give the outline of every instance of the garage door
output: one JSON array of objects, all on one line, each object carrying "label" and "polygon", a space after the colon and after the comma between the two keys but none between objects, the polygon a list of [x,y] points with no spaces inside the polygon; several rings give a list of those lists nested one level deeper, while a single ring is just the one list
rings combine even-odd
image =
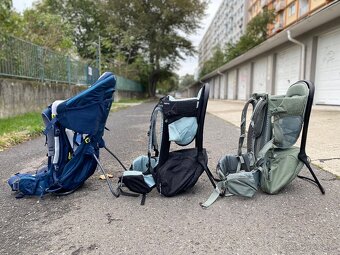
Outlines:
[{"label": "garage door", "polygon": [[213,99],[214,97],[214,87],[213,80],[211,79],[207,82],[209,85],[209,90],[210,88],[209,93],[209,98]]},{"label": "garage door", "polygon": [[219,93],[220,89],[220,79],[219,75],[213,78],[214,80],[214,99],[219,99],[220,97]]},{"label": "garage door", "polygon": [[315,76],[315,85],[316,89],[315,94],[315,103],[320,104],[340,105],[340,30],[336,30],[331,33],[326,34],[319,37],[317,51],[316,69]]},{"label": "garage door", "polygon": [[249,66],[243,66],[239,68],[238,82],[237,99],[241,100],[245,100],[246,98],[246,93],[247,81],[249,78]]},{"label": "garage door", "polygon": [[231,70],[233,71],[228,72],[228,89],[227,98],[230,99],[235,99],[235,95],[236,85],[237,71],[235,70]]},{"label": "garage door", "polygon": [[226,80],[227,78],[227,74],[224,73],[220,78],[220,99],[226,99],[227,92],[226,87],[227,89],[227,84]]},{"label": "garage door", "polygon": [[289,86],[295,82],[299,80],[300,60],[300,46],[294,46],[278,53],[277,55],[276,62],[275,88],[275,94],[278,95],[285,94]]},{"label": "garage door", "polygon": [[253,88],[252,93],[262,93],[266,92],[266,88],[267,68],[267,58],[262,58],[260,59],[254,63],[253,70],[253,82],[252,80]]}]

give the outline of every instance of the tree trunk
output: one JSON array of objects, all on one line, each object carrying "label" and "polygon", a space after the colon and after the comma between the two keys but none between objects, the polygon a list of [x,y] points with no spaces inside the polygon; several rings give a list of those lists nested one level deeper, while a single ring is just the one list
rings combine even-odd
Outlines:
[{"label": "tree trunk", "polygon": [[156,95],[156,87],[159,80],[159,76],[160,70],[155,70],[150,74],[149,79],[149,90],[148,88],[149,96],[151,97],[155,97]]}]

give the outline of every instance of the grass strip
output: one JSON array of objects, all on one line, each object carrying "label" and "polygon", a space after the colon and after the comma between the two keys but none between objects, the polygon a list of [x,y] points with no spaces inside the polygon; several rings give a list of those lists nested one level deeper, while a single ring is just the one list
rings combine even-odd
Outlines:
[{"label": "grass strip", "polygon": [[36,112],[33,112],[2,119],[0,119],[0,151],[3,151],[4,149],[30,139],[37,136],[41,135],[43,128],[43,124],[41,114]]},{"label": "grass strip", "polygon": [[[0,119],[0,151],[22,142],[27,141],[40,135],[41,135],[44,128],[43,122],[41,117],[41,113],[36,112],[32,112],[7,118]],[[112,104],[111,111],[114,112],[127,108],[135,103],[141,103],[146,100],[136,99],[124,99],[119,102],[115,102]]]}]

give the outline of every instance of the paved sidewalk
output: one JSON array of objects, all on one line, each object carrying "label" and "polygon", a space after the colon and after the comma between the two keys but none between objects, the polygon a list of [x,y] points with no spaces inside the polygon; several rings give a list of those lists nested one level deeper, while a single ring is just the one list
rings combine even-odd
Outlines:
[{"label": "paved sidewalk", "polygon": [[[306,151],[310,158],[313,164],[340,177],[340,137],[339,133],[340,121],[340,107],[334,106],[313,106],[309,127]],[[208,105],[208,112],[225,120],[228,122],[238,126],[240,125],[241,112],[244,105],[244,101],[226,100],[211,100],[210,98]]]}]

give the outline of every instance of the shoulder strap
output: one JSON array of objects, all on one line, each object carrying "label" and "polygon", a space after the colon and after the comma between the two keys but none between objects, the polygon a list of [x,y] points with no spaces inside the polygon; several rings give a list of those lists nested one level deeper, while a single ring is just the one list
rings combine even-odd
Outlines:
[{"label": "shoulder strap", "polygon": [[255,140],[262,134],[262,130],[263,130],[265,117],[266,111],[267,100],[263,97],[258,97],[254,102],[253,108],[254,106],[253,112],[250,119],[250,123],[248,132],[247,147],[247,151],[255,153]]},{"label": "shoulder strap", "polygon": [[238,154],[240,157],[242,153],[242,148],[246,134],[246,120],[247,112],[249,104],[253,104],[252,105],[254,109],[255,101],[255,100],[252,96],[246,103],[242,111],[241,120],[240,131],[241,131],[239,139]]},{"label": "shoulder strap", "polygon": [[[148,134],[149,138],[148,145],[148,150],[149,166],[151,166],[151,163],[152,151],[154,152],[156,157],[158,157],[159,153],[159,145],[157,140],[156,127],[158,113],[162,114],[162,118],[163,116],[163,110],[160,104],[158,103],[155,107],[151,115],[150,124],[150,128]],[[161,122],[160,132],[163,132],[163,122]],[[162,142],[161,140],[160,143]]]}]

